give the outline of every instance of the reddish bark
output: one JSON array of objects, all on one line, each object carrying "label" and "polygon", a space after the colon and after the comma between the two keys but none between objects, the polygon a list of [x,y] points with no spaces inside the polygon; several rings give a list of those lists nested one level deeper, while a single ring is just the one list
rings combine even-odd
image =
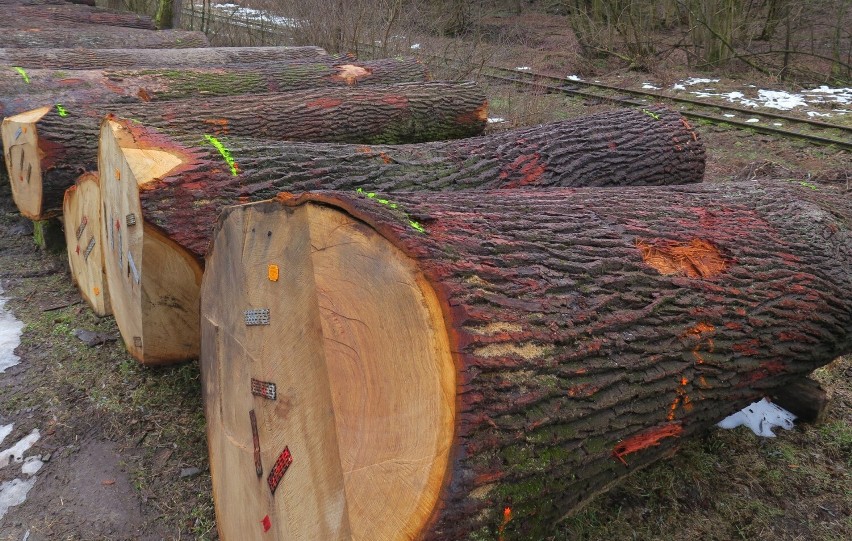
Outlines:
[{"label": "reddish bark", "polygon": [[[382,191],[415,190],[446,190],[565,186],[618,186],[701,182],[704,169],[704,150],[693,131],[685,128],[678,113],[664,109],[654,109],[657,119],[635,110],[622,110],[546,125],[456,141],[394,146],[334,145],[310,143],[274,143],[226,137],[220,138],[238,166],[235,176],[213,146],[186,146],[137,125],[124,122],[137,140],[147,148],[160,148],[190,158],[158,181],[148,184],[140,194],[144,217],[164,230],[165,234],[200,258],[204,255],[209,238],[209,228],[223,206],[268,198],[283,190],[292,191],[319,189]],[[198,209],[192,213],[184,213],[185,207]]]},{"label": "reddish bark", "polygon": [[[788,183],[748,183],[613,189],[565,189],[443,193],[398,193],[369,197],[349,192],[284,195],[262,207],[270,213],[311,202],[336,207],[365,223],[410,256],[439,295],[458,370],[457,427],[451,468],[424,539],[450,540],[505,535],[507,539],[541,539],[549,536],[563,515],[630,472],[672,452],[683,439],[707,429],[756,398],[852,350],[852,199],[824,188],[815,191]],[[663,268],[647,257],[646,247],[687,246],[697,240],[725,264],[709,274],[697,273],[690,257]],[[246,208],[233,207],[224,211],[219,224]],[[211,257],[230,257],[213,249]]]}]

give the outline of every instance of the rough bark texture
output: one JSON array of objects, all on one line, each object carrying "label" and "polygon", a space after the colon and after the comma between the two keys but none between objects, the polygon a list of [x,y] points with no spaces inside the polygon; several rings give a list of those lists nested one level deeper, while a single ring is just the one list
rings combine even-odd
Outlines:
[{"label": "rough bark texture", "polygon": [[33,19],[45,19],[59,23],[69,22],[144,29],[151,30],[156,30],[153,20],[149,17],[127,12],[121,12],[100,8],[77,5],[60,4],[58,5],[44,5],[38,6],[24,5],[8,6],[4,11],[5,16],[0,21],[0,26],[9,27],[16,26],[21,27],[17,21],[22,18]]},{"label": "rough bark texture", "polygon": [[[431,83],[413,83],[402,85],[335,88],[260,95],[186,100],[130,105],[91,104],[74,107],[53,108],[35,124],[41,156],[41,178],[31,178],[30,183],[40,182],[43,194],[41,218],[61,212],[63,192],[74,183],[81,171],[97,169],[98,135],[101,121],[107,113],[119,113],[142,125],[154,127],[168,133],[190,134],[200,143],[205,141],[204,135],[219,137],[228,135],[261,137],[265,139],[349,143],[409,143],[474,136],[482,133],[487,117],[487,103],[481,90],[473,84]],[[11,148],[15,141],[8,141],[3,148]]]},{"label": "rough bark texture", "polygon": [[184,68],[194,66],[228,66],[236,64],[259,63],[313,59],[329,56],[321,47],[305,46],[303,47],[220,47],[179,49],[83,49],[20,49],[14,48],[0,49],[0,65],[17,66],[28,69],[72,69],[77,70],[133,68],[143,66],[162,68],[169,67]]},{"label": "rough bark texture", "polygon": [[[273,197],[277,192],[321,189],[378,191],[525,188],[557,186],[615,186],[669,184],[701,182],[704,169],[704,150],[697,136],[677,112],[654,108],[654,117],[631,109],[599,114],[573,120],[456,141],[394,146],[333,145],[306,143],[277,143],[221,138],[237,165],[237,176],[232,173],[217,150],[211,146],[184,147],[153,133],[144,136],[144,128],[126,124],[148,148],[161,148],[189,158],[180,166],[140,192],[144,218],[163,229],[164,233],[199,257],[205,253],[211,226],[223,206]],[[196,212],[185,214],[184,208],[197,208]]]},{"label": "rough bark texture", "polygon": [[53,23],[48,22],[40,28],[29,28],[25,29],[7,28],[0,34],[0,47],[33,48],[71,48],[75,47],[92,48],[114,48],[119,45],[126,48],[152,48],[156,49],[169,48],[193,48],[208,46],[207,38],[202,32],[177,30],[152,31],[148,30],[79,24]]},{"label": "rough bark texture", "polygon": [[[453,457],[441,499],[423,539],[542,539],[552,533],[560,517],[628,473],[668,454],[685,438],[706,429],[771,389],[795,380],[852,349],[852,198],[785,183],[745,183],[613,190],[569,189],[444,193],[398,193],[372,198],[347,192],[281,196],[275,205],[297,206],[309,200],[339,208],[368,224],[413,259],[440,296],[458,370],[457,421]],[[222,220],[241,209],[236,206],[223,214]]]},{"label": "rough bark texture", "polygon": [[136,103],[149,101],[245,94],[259,94],[315,88],[349,86],[359,84],[388,84],[423,81],[427,78],[425,67],[414,59],[387,59],[360,62],[331,57],[296,61],[238,65],[223,67],[201,67],[173,69],[103,70],[77,70],[71,73],[60,70],[23,70],[26,76],[14,68],[0,69],[0,115],[9,116],[50,103],[70,104],[96,102],[119,102]]}]

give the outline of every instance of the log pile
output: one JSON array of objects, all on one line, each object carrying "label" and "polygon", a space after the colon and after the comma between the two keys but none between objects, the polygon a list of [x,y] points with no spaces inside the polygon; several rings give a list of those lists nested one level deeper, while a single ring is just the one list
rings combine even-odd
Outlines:
[{"label": "log pile", "polygon": [[[106,255],[105,263],[116,321],[130,353],[144,364],[164,364],[198,356],[198,338],[197,304],[202,261],[210,240],[210,229],[222,207],[265,199],[280,192],[318,189],[357,190],[393,190],[538,189],[555,186],[617,186],[699,182],[704,170],[704,150],[693,130],[674,112],[659,108],[652,117],[641,112],[623,111],[470,139],[398,146],[336,145],[313,143],[282,143],[222,137],[218,146],[207,143],[188,145],[192,138],[179,140],[129,121],[105,120],[101,132],[98,163],[102,176],[103,209],[112,226],[104,243],[115,249]],[[629,158],[638,152],[648,159],[645,167],[633,169]],[[130,214],[146,227],[125,228],[119,221]],[[163,260],[167,260],[174,272],[162,273]]]},{"label": "log pile", "polygon": [[129,354],[147,366],[200,358],[217,523],[222,539],[263,539],[269,529],[281,539],[543,539],[560,518],[631,472],[672,452],[682,442],[761,395],[792,401],[820,392],[801,383],[809,372],[852,350],[852,201],[789,183],[703,184],[705,146],[681,114],[661,107],[614,111],[552,124],[484,135],[488,102],[473,84],[429,82],[424,66],[412,59],[359,60],[313,47],[209,48],[203,33],[152,30],[148,18],[53,0],[0,0],[18,24],[0,23],[0,110],[5,166],[20,213],[36,221],[62,216],[71,277],[96,315],[114,315]]}]

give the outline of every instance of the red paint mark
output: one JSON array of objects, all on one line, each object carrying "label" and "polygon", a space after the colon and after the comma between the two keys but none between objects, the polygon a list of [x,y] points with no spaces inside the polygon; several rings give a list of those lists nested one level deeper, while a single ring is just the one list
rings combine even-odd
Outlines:
[{"label": "red paint mark", "polygon": [[391,164],[393,160],[385,153],[380,151],[379,156],[385,164]]},{"label": "red paint mark", "polygon": [[120,230],[120,221],[117,219],[116,218],[115,224],[115,228],[116,230]]},{"label": "red paint mark", "polygon": [[768,377],[773,376],[785,371],[786,366],[783,362],[776,360],[761,363],[758,369],[742,377],[740,383],[735,386],[739,388],[748,386]]},{"label": "red paint mark", "polygon": [[507,506],[503,511],[503,520],[498,530],[499,536],[499,541],[504,541],[504,531],[506,526],[512,519],[512,513],[511,508]]},{"label": "red paint mark", "polygon": [[746,342],[732,345],[732,349],[738,353],[744,356],[753,356],[758,354],[758,350],[756,348],[760,343],[758,339],[752,339]]},{"label": "red paint mark", "polygon": [[76,250],[75,250],[77,255],[79,255],[80,251],[80,247],[81,246],[77,245]]},{"label": "red paint mark", "polygon": [[717,248],[712,244],[702,239],[693,239],[687,243],[667,240],[645,241],[637,238],[636,245],[645,263],[654,268],[663,275],[684,274],[691,278],[710,278],[723,272],[728,268],[728,263]]},{"label": "red paint mark", "polygon": [[569,388],[567,392],[570,397],[587,397],[591,396],[601,388],[599,386],[595,386],[590,383],[583,383]]},{"label": "red paint mark", "polygon": [[[513,179],[504,186],[506,188],[515,188],[537,183],[540,179],[546,169],[545,165],[540,163],[541,157],[537,152],[529,155],[523,155],[519,156],[511,163],[507,165],[505,169],[500,172],[500,178],[505,181],[511,178]],[[515,179],[518,175],[520,179]]]},{"label": "red paint mark", "polygon": [[793,332],[787,331],[783,331],[777,334],[779,341],[786,342],[807,342],[811,341],[807,335],[800,333]]},{"label": "red paint mark", "polygon": [[615,151],[617,148],[617,144],[613,141],[612,141],[608,143],[608,147],[611,151]]},{"label": "red paint mark", "polygon": [[320,98],[305,103],[305,106],[309,108],[316,108],[329,109],[337,106],[344,102],[340,99],[326,98]]},{"label": "red paint mark", "polygon": [[57,81],[58,84],[65,86],[72,86],[82,84],[86,81],[80,78],[64,78]]},{"label": "red paint mark", "polygon": [[726,322],[724,325],[727,329],[736,331],[740,331],[744,328],[743,327],[740,323],[732,322]]},{"label": "red paint mark", "polygon": [[382,102],[394,107],[402,109],[407,107],[409,102],[408,98],[404,96],[391,95],[383,97]]},{"label": "red paint mark", "polygon": [[211,118],[207,119],[204,119],[203,122],[211,127],[214,134],[219,135],[227,135],[229,132],[229,121],[224,118]]},{"label": "red paint mark", "polygon": [[268,484],[273,496],[284,475],[292,463],[293,459],[288,447],[285,447],[273,466],[267,479]]},{"label": "red paint mark", "polygon": [[619,442],[614,448],[612,452],[612,456],[620,461],[626,466],[628,465],[624,458],[627,455],[650,447],[659,445],[664,438],[673,437],[679,437],[683,430],[680,422],[669,423],[640,432],[623,441]]},{"label": "red paint mark", "polygon": [[271,521],[270,516],[266,515],[261,522],[263,529],[264,533],[268,532],[271,528]]},{"label": "red paint mark", "polygon": [[152,101],[152,97],[151,96],[145,89],[141,88],[140,88],[137,93],[137,97],[144,102],[148,102]]},{"label": "red paint mark", "polygon": [[357,151],[361,153],[368,154],[372,153],[372,151],[371,147],[367,146],[359,146],[358,148],[357,146]]}]

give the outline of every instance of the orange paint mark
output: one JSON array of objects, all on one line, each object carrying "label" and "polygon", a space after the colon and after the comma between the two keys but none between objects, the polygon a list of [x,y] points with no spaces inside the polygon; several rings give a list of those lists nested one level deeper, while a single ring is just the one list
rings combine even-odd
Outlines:
[{"label": "orange paint mark", "polygon": [[691,278],[710,278],[723,272],[728,268],[728,263],[717,248],[707,241],[700,239],[694,239],[686,243],[671,241],[648,242],[641,240],[637,240],[636,245],[640,252],[644,262],[654,268],[663,275],[684,274]]},{"label": "orange paint mark", "polygon": [[114,176],[115,180],[119,181],[121,178],[121,174],[119,169],[114,169]]},{"label": "orange paint mark", "polygon": [[269,264],[267,269],[268,273],[268,279],[273,282],[277,282],[279,279],[279,266],[275,264]]},{"label": "orange paint mark", "polygon": [[140,88],[137,93],[137,97],[144,102],[148,102],[152,101],[152,97],[151,96],[145,89],[141,88]]},{"label": "orange paint mark", "polygon": [[[690,381],[687,378],[682,376],[680,383],[680,385],[676,391],[676,396],[669,408],[667,416],[667,421],[674,421],[678,407],[682,405],[685,406],[691,402],[686,392],[686,388]],[[686,409],[691,409],[691,406]]]},{"label": "orange paint mark", "polygon": [[683,430],[680,422],[669,423],[640,432],[623,441],[619,442],[614,448],[612,452],[613,457],[619,460],[626,466],[628,465],[624,458],[627,455],[650,447],[659,445],[662,440],[669,437],[679,437]]},{"label": "orange paint mark", "polygon": [[703,376],[699,376],[698,381],[700,387],[705,388],[705,389],[710,387],[706,380],[704,376],[702,375]]},{"label": "orange paint mark", "polygon": [[512,519],[512,513],[511,508],[507,506],[504,508],[503,515],[503,520],[501,525],[498,529],[499,537],[499,541],[505,541],[504,536],[504,531],[506,526]]},{"label": "orange paint mark", "polygon": [[367,154],[372,153],[372,151],[371,147],[367,146],[359,146],[356,151]]},{"label": "orange paint mark", "polygon": [[692,335],[699,337],[703,334],[710,333],[715,331],[715,327],[711,324],[704,322],[700,322],[686,331],[683,336]]},{"label": "orange paint mark", "polygon": [[386,153],[382,152],[378,155],[383,161],[385,164],[389,164],[393,161]]},{"label": "orange paint mark", "polygon": [[282,191],[275,196],[275,200],[283,203],[294,200],[298,197],[294,193],[290,192]]},{"label": "orange paint mark", "polygon": [[99,296],[100,294],[100,288],[96,287],[93,287],[93,292],[95,296]]},{"label": "orange paint mark", "polygon": [[354,85],[357,81],[370,75],[373,71],[357,65],[347,64],[338,67],[338,73],[332,77],[335,79],[343,80],[347,85]]},{"label": "orange paint mark", "polygon": [[309,108],[316,108],[329,109],[337,106],[344,102],[340,99],[326,98],[320,98],[305,103],[305,106]]},{"label": "orange paint mark", "polygon": [[520,179],[514,180],[506,184],[505,188],[513,188],[537,183],[542,175],[545,171],[545,165],[540,163],[541,157],[537,152],[530,155],[523,155],[519,156],[511,163],[507,165],[505,169],[501,171],[500,178],[505,180],[511,177],[520,176]]}]

